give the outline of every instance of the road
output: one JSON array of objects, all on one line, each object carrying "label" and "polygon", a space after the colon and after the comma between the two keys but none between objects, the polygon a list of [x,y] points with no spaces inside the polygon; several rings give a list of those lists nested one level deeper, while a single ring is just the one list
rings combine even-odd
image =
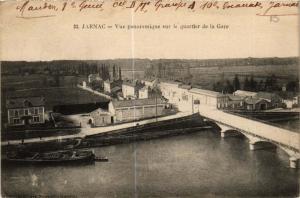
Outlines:
[{"label": "road", "polygon": [[[90,127],[82,128],[79,134],[61,136],[45,137],[41,138],[43,139],[37,138],[25,139],[24,142],[25,143],[43,142],[47,141],[56,140],[60,140],[72,138],[83,138],[89,135],[93,135],[107,132],[115,130],[127,128],[132,127],[137,125],[142,125],[159,121],[169,120],[172,119],[179,118],[190,115],[192,113],[186,112],[179,112],[179,113],[172,115],[163,117],[155,118],[139,121],[121,124],[103,127],[89,128]],[[13,140],[11,141],[3,141],[2,140],[1,145],[6,145],[10,144],[13,145],[21,144],[23,140]]]}]

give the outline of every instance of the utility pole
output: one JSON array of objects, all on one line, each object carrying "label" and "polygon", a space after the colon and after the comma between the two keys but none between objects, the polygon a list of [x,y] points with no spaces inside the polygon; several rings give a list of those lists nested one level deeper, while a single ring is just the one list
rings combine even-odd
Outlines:
[{"label": "utility pole", "polygon": [[192,97],[192,114],[194,114],[194,105],[193,94]]},{"label": "utility pole", "polygon": [[155,104],[156,110],[156,117],[155,115],[156,119],[156,123],[157,121],[157,92],[155,91],[156,92],[155,95],[155,102],[156,106]]}]

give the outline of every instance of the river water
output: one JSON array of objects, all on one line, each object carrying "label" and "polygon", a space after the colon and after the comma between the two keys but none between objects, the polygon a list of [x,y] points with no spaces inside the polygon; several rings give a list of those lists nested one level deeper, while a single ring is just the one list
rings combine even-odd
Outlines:
[{"label": "river water", "polygon": [[275,122],[274,123],[280,126],[289,130],[293,130],[292,131],[300,133],[300,119],[296,119],[296,120],[283,121]]},{"label": "river water", "polygon": [[300,170],[290,169],[287,155],[281,149],[250,151],[247,139],[243,137],[231,137],[222,139],[217,132],[207,131],[202,131],[197,133],[148,141],[104,147],[94,149],[97,155],[103,155],[109,157],[109,162],[97,162],[92,165],[68,166],[2,166],[2,195],[45,195],[87,197],[190,197],[227,196],[231,197],[250,196],[281,196],[294,197],[299,196],[299,186]]}]

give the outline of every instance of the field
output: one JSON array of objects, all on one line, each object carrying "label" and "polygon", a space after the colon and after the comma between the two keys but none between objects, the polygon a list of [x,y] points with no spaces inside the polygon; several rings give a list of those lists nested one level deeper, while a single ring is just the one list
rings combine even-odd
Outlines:
[{"label": "field", "polygon": [[218,82],[223,74],[224,80],[229,79],[232,83],[233,77],[237,74],[239,78],[241,83],[243,83],[246,77],[250,78],[251,75],[253,75],[255,80],[259,82],[261,80],[265,80],[268,76],[275,75],[280,86],[281,86],[287,83],[291,80],[295,80],[299,74],[299,67],[296,65],[270,65],[258,66],[251,65],[247,66],[229,66],[223,67],[219,66],[211,67],[197,67],[191,68],[191,72],[193,76],[192,81],[193,84],[197,84],[207,89],[212,89],[213,82]]}]

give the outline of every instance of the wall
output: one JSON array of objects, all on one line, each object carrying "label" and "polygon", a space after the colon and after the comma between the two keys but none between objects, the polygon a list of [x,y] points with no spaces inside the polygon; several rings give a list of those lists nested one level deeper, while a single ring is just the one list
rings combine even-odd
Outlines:
[{"label": "wall", "polygon": [[[115,114],[115,122],[121,122],[135,120],[146,118],[155,117],[156,115],[156,109],[155,105],[152,106],[136,107],[122,108],[116,109]],[[157,105],[157,116],[163,115],[164,105]]]},{"label": "wall", "polygon": [[140,91],[139,89],[139,94],[138,98],[141,99],[145,99],[149,97],[148,94],[148,89],[141,89]]},{"label": "wall", "polygon": [[136,88],[131,86],[125,85],[123,83],[122,88],[123,97],[126,98],[136,97],[135,89]]},{"label": "wall", "polygon": [[93,117],[93,121],[95,122],[93,122],[94,126],[104,126],[110,124],[111,124],[111,116],[108,114],[101,114],[99,115],[95,115],[91,116]]},{"label": "wall", "polygon": [[110,83],[104,82],[104,90],[105,92],[109,92],[110,93],[111,92],[111,88]]}]

